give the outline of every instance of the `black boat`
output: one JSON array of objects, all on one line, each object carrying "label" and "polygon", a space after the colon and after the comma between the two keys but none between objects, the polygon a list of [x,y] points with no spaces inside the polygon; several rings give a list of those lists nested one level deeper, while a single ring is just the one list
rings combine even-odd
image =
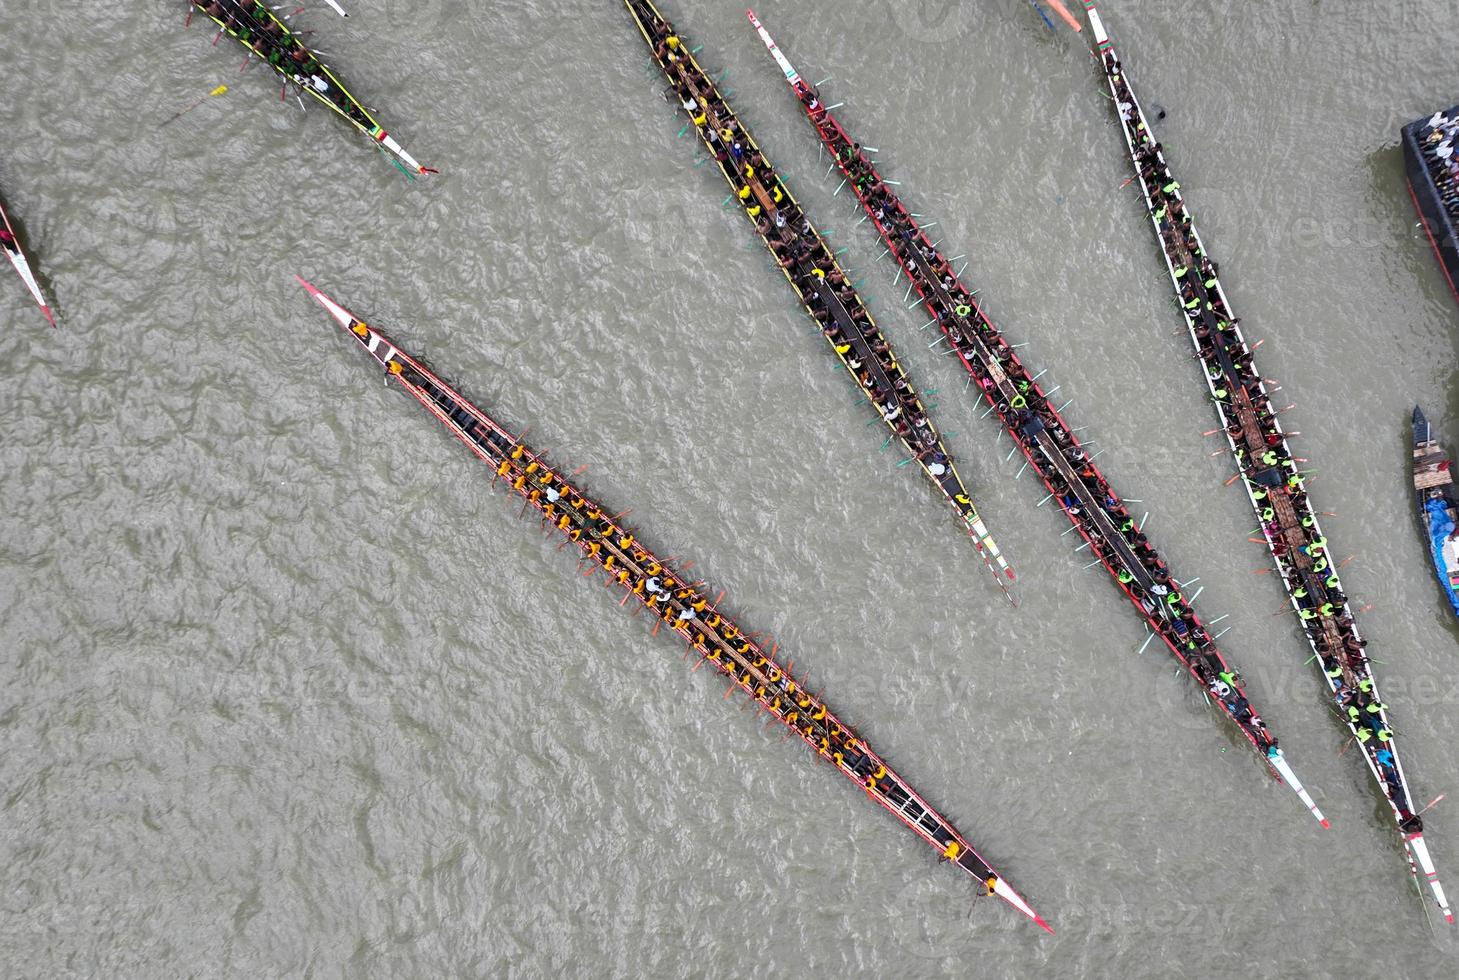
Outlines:
[{"label": "black boat", "polygon": [[1413,121],[1402,129],[1402,139],[1407,183],[1427,236],[1437,256],[1451,290],[1459,302],[1459,235],[1455,232],[1459,219],[1459,176],[1453,170],[1459,155],[1454,153],[1454,140],[1459,134],[1459,106],[1435,113],[1431,117]]},{"label": "black boat", "polygon": [[1413,481],[1420,520],[1429,542],[1431,558],[1441,585],[1452,607],[1459,614],[1459,531],[1459,504],[1456,500],[1449,456],[1432,437],[1431,427],[1420,407],[1415,406],[1412,417],[1413,437]]}]

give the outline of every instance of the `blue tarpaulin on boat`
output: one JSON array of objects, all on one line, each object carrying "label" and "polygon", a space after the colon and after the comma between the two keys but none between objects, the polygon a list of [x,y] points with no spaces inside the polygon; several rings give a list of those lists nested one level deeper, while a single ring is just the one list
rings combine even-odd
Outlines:
[{"label": "blue tarpaulin on boat", "polygon": [[1459,598],[1449,580],[1449,575],[1443,552],[1444,546],[1451,533],[1455,531],[1455,522],[1449,517],[1447,500],[1442,499],[1431,499],[1426,502],[1425,507],[1427,515],[1432,558],[1440,581],[1455,611],[1459,614]]}]

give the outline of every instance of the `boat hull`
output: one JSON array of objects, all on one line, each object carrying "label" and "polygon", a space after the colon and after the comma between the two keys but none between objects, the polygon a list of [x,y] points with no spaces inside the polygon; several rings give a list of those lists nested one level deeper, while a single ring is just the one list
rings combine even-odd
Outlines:
[{"label": "boat hull", "polygon": [[2,203],[0,203],[0,223],[11,237],[10,248],[0,243],[0,252],[4,253],[42,314],[53,328],[57,324],[44,292],[21,245]]},{"label": "boat hull", "polygon": [[605,575],[604,585],[622,592],[621,605],[633,602],[654,622],[653,633],[668,632],[686,643],[698,666],[708,663],[770,716],[809,746],[821,760],[850,780],[940,854],[1048,932],[1053,930],[945,818],[917,793],[845,723],[777,661],[775,648],[741,629],[719,610],[720,597],[710,598],[710,589],[654,554],[600,504],[526,444],[386,337],[301,277],[300,284],[386,373],[386,379],[416,400],[495,473],[493,481],[522,499],[524,515],[529,508],[541,515],[543,529],[552,529],[579,551],[582,564]]},{"label": "boat hull", "polygon": [[[1453,218],[1443,204],[1440,192],[1424,161],[1420,143],[1421,133],[1428,120],[1415,120],[1402,129],[1402,141],[1407,185],[1427,238],[1439,262],[1441,270],[1455,300],[1459,302],[1459,257],[1459,234]],[[1446,115],[1459,115],[1459,106],[1446,110]]]},{"label": "boat hull", "polygon": [[1430,558],[1442,589],[1455,613],[1459,616],[1459,502],[1456,498],[1449,458],[1432,435],[1430,425],[1420,408],[1416,407],[1413,416],[1413,483],[1419,519],[1429,546]]},{"label": "boat hull", "polygon": [[[1274,775],[1285,781],[1324,828],[1329,823],[1300,782],[1243,691],[1240,681],[1179,589],[1180,585],[1143,533],[1144,516],[1137,521],[1111,487],[1083,447],[1061,413],[1068,403],[1056,407],[1037,381],[1044,372],[1030,373],[1006,339],[978,305],[974,290],[967,289],[952,266],[896,194],[892,193],[861,145],[852,139],[791,63],[752,10],[746,13],[833,161],[839,167],[890,254],[898,263],[931,319],[926,326],[940,323],[944,339],[969,374],[968,388],[996,415],[1050,494],[1080,534],[1095,559],[1090,565],[1102,564],[1151,630],[1147,644],[1158,636],[1185,669],[1261,755]],[[1155,556],[1152,564],[1142,554]]]},{"label": "boat hull", "polygon": [[[269,11],[262,22],[250,15],[251,4],[229,0],[219,15],[209,13],[209,4],[200,0],[190,0],[192,9],[210,20],[224,33],[250,51],[250,59],[256,55],[298,93],[306,93],[377,144],[408,177],[436,173],[432,169],[421,165],[383,128],[333,73],[280,17]],[[276,51],[287,50],[294,45],[311,55],[307,64],[296,63],[290,59],[275,57]],[[269,30],[278,32],[276,38],[269,35]]]}]

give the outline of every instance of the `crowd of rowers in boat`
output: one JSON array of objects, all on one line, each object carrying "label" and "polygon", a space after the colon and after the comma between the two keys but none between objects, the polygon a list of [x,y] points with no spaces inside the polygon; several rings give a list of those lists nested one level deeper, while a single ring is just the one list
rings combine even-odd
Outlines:
[{"label": "crowd of rowers in boat", "polygon": [[[1006,382],[1000,385],[985,366],[977,370],[979,383],[1007,426],[1020,439],[1043,480],[1149,620],[1207,688],[1259,746],[1271,750],[1277,744],[1240,690],[1240,676],[1228,668],[1204,627],[1177,588],[1168,569],[1122,502],[1114,494],[997,329],[981,315],[947,261],[916,227],[896,197],[889,192],[859,149],[836,128],[832,150],[847,168],[857,191],[888,235],[910,277],[922,279],[918,264],[906,258],[906,249],[918,248],[939,279],[940,292],[919,281],[947,336],[969,364],[981,365],[983,348],[989,350]],[[675,91],[779,259],[807,299],[807,305],[844,357],[851,348],[836,317],[819,302],[818,279],[825,279],[838,303],[854,303],[855,293],[810,231],[792,202],[785,203],[777,181],[770,199],[758,175],[764,170],[764,159],[740,137],[739,126],[710,81],[682,53],[682,42],[662,25],[655,39],[655,53],[675,82]],[[1097,521],[1084,512],[1080,497],[1058,467],[1042,455],[1038,436],[1046,431],[1087,493],[1102,506],[1108,521]],[[850,310],[852,329],[871,331],[866,337],[874,354],[889,357],[882,367],[896,367],[867,313],[858,307]],[[1114,527],[1143,567],[1139,577],[1105,540],[1105,527]],[[874,388],[875,381],[867,371],[860,376],[891,422],[902,407]],[[813,90],[801,92],[815,120],[820,108]]]},{"label": "crowd of rowers in boat", "polygon": [[482,422],[467,407],[420,372],[392,360],[389,372],[426,393],[457,427],[488,456],[497,460],[496,474],[543,515],[544,526],[553,525],[608,574],[610,581],[624,587],[667,626],[681,635],[702,658],[714,664],[816,748],[819,753],[900,808],[912,797],[865,749],[856,736],[830,715],[826,706],[800,686],[727,619],[720,615],[698,589],[665,565],[560,474],[541,462],[523,445]]},{"label": "crowd of rowers in boat", "polygon": [[1260,510],[1261,527],[1294,597],[1305,630],[1334,688],[1338,704],[1354,727],[1360,743],[1376,742],[1376,757],[1388,785],[1407,806],[1392,753],[1383,747],[1393,736],[1380,717],[1385,708],[1374,696],[1366,657],[1324,537],[1319,533],[1298,462],[1291,456],[1254,364],[1254,355],[1238,331],[1239,318],[1232,317],[1219,288],[1217,270],[1192,232],[1192,219],[1179,193],[1180,187],[1163,160],[1162,147],[1134,111],[1134,102],[1115,55],[1107,53],[1103,62],[1115,86],[1118,110],[1136,134],[1135,161],[1152,201],[1152,215],[1159,226],[1181,290],[1180,301],[1197,339],[1199,354],[1212,382],[1213,396],[1227,425],[1238,465]]},{"label": "crowd of rowers in boat", "polygon": [[1459,154],[1455,154],[1455,144],[1459,137],[1459,118],[1451,117],[1441,111],[1435,113],[1420,130],[1419,146],[1425,159],[1425,164],[1433,179],[1447,211],[1459,217]]},{"label": "crowd of rowers in boat", "polygon": [[362,126],[370,127],[372,122],[359,104],[328,77],[317,73],[321,65],[315,55],[258,0],[192,0],[193,6],[223,25],[225,31],[242,42],[272,67],[301,85],[308,85],[316,94],[330,101],[345,115]]},{"label": "crowd of rowers in boat", "polygon": [[[1020,441],[1046,485],[1100,557],[1112,568],[1118,581],[1156,629],[1189,664],[1194,675],[1264,749],[1277,744],[1239,689],[1240,677],[1223,662],[1211,637],[1172,581],[1171,573],[1122,501],[1118,499],[997,328],[977,309],[949,263],[925,237],[897,197],[888,190],[858,145],[848,140],[841,128],[825,118],[816,93],[807,87],[800,94],[829,145],[848,173],[848,178],[897,252],[902,265],[919,287],[950,341],[975,372],[977,381],[1002,420]],[[1042,454],[1037,440],[1046,433],[1090,498],[1098,502],[1107,520],[1094,520],[1062,471]],[[1137,577],[1105,539],[1109,527],[1116,528],[1145,574]],[[1007,381],[999,385],[983,362],[986,349]],[[938,281],[934,284],[924,281],[920,263],[910,256],[915,248]]]},{"label": "crowd of rowers in boat", "polygon": [[887,423],[935,478],[947,473],[952,461],[942,449],[928,414],[886,340],[826,246],[747,136],[711,81],[678,54],[682,42],[670,32],[658,40],[657,54],[675,76],[675,95],[696,126],[714,158],[728,176],[738,199],[784,272],[796,286],[808,310]]}]

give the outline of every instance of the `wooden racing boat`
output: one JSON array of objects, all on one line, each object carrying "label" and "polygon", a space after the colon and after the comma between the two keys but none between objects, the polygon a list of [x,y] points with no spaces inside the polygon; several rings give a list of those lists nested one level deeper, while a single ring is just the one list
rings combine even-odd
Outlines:
[{"label": "wooden racing boat", "polygon": [[1360,748],[1373,778],[1388,803],[1406,849],[1412,874],[1427,880],[1439,909],[1450,923],[1454,919],[1423,837],[1422,809],[1413,800],[1384,703],[1335,560],[1305,488],[1305,474],[1291,448],[1254,357],[1254,346],[1248,343],[1182,193],[1093,1],[1084,2],[1098,58],[1124,139],[1156,238],[1215,410],[1265,542],[1337,713]]},{"label": "wooden racing boat", "polygon": [[860,143],[854,141],[795,69],[751,10],[748,17],[794,92],[808,120],[854,192],[889,251],[920,296],[926,310],[969,375],[969,383],[989,405],[985,415],[995,412],[1049,492],[1043,502],[1055,499],[1095,557],[1142,616],[1153,638],[1158,635],[1220,713],[1226,716],[1324,828],[1329,823],[1287,761],[1277,741],[1246,696],[1239,673],[1229,665],[1175,577],[1143,531],[1144,518],[1137,520],[1094,463],[1037,378],[1044,372],[1030,373],[938,248],[868,158]]},{"label": "wooden racing boat", "polygon": [[766,649],[721,610],[710,589],[649,550],[639,538],[553,465],[380,332],[301,278],[304,288],[386,373],[386,380],[419,402],[430,414],[494,472],[493,480],[540,514],[543,528],[560,535],[579,552],[581,563],[604,574],[604,586],[621,591],[620,605],[634,601],[654,620],[654,633],[664,628],[684,642],[699,664],[707,663],[812,749],[818,758],[849,779],[947,860],[1048,932],[1053,930],[945,818],[914,790],[816,695],[806,690],[776,658],[774,648]]},{"label": "wooden racing boat", "polygon": [[236,40],[273,70],[299,95],[306,94],[329,109],[367,137],[391,158],[393,163],[408,177],[437,173],[434,169],[422,166],[375,120],[373,116],[303,41],[301,37],[266,5],[258,0],[191,0],[192,8],[202,13],[219,26],[219,36],[225,34]]},{"label": "wooden racing boat", "polygon": [[999,588],[1015,605],[1014,572],[991,535],[915,385],[835,256],[743,123],[736,116],[710,76],[650,0],[624,0],[657,64],[673,87],[674,97],[694,130],[731,190],[725,204],[737,204],[774,258],[799,299],[870,406],[889,430],[886,445],[897,440],[909,455],[903,463],[916,462],[957,514],[959,524],[970,536]]}]

